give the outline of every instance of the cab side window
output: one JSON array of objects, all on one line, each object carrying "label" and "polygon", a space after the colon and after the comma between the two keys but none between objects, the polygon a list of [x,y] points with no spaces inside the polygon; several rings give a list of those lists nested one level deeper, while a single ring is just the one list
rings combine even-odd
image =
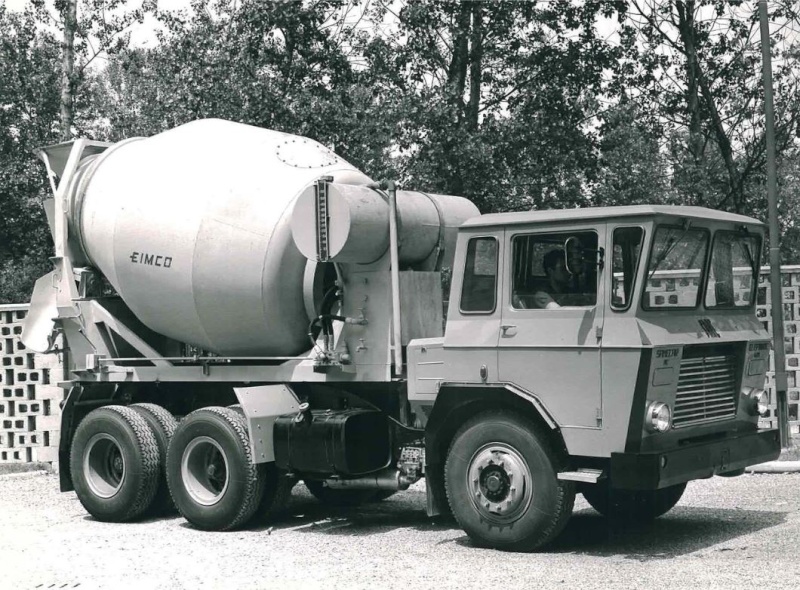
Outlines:
[{"label": "cab side window", "polygon": [[580,307],[596,305],[597,292],[597,274],[598,238],[596,231],[566,233],[518,235],[513,238],[512,283],[512,307],[516,309],[554,309],[562,307]]},{"label": "cab side window", "polygon": [[468,244],[460,304],[460,311],[468,313],[492,313],[496,305],[498,257],[498,249],[497,240],[492,237],[471,238]]}]

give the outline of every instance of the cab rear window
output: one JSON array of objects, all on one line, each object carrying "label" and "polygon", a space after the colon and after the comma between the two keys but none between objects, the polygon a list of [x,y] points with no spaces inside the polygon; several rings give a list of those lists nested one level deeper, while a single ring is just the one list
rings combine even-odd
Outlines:
[{"label": "cab rear window", "polygon": [[497,240],[492,237],[479,237],[470,239],[467,249],[460,305],[460,311],[467,313],[492,313],[496,305],[498,257],[498,249]]}]

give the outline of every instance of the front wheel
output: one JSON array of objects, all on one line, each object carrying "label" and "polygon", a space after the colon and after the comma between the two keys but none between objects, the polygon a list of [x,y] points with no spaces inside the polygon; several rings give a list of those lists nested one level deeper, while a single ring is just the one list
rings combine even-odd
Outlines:
[{"label": "front wheel", "polygon": [[656,490],[622,490],[611,488],[606,481],[586,487],[582,493],[589,504],[601,514],[611,519],[623,522],[648,522],[666,513],[676,505],[682,496],[686,488],[686,483],[676,485]]},{"label": "front wheel", "polygon": [[542,430],[535,424],[508,411],[492,411],[477,415],[463,425],[456,434],[449,450],[445,466],[445,484],[450,507],[459,524],[477,545],[512,551],[531,551],[549,542],[559,534],[567,522],[574,504],[575,491],[573,482],[557,480],[559,457]]}]

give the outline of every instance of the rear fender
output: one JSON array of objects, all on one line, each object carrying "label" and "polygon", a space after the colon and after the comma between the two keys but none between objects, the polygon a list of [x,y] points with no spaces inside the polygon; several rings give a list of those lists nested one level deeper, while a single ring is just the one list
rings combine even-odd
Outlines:
[{"label": "rear fender", "polygon": [[297,413],[300,408],[300,402],[293,390],[286,385],[265,385],[249,387],[235,387],[234,391],[247,419],[252,455],[255,463],[275,462],[275,453],[273,437],[273,432],[275,421],[279,416],[291,413]]}]

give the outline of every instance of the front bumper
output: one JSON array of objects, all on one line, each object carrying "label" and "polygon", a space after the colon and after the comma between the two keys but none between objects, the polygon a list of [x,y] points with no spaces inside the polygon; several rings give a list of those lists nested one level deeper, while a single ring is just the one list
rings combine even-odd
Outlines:
[{"label": "front bumper", "polygon": [[735,470],[776,459],[781,451],[778,429],[765,429],[749,433],[737,435],[709,442],[689,445],[674,449],[641,453],[611,453],[611,481],[614,488],[637,490],[649,490],[658,489]]}]

